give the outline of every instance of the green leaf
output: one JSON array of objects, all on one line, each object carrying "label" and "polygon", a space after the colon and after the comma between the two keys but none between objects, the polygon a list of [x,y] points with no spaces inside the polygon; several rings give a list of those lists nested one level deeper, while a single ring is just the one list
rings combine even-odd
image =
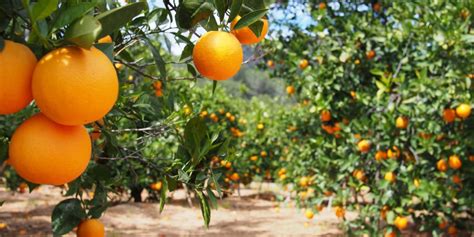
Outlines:
[{"label": "green leaf", "polygon": [[52,225],[52,230],[55,235],[63,235],[71,231],[75,227],[84,219],[86,218],[86,214],[84,210],[81,206],[80,200],[74,198],[72,199],[68,199],[64,200],[57,204],[53,210],[51,219]]},{"label": "green leaf", "polygon": [[164,82],[166,82],[167,75],[166,66],[166,65],[158,49],[154,46],[149,38],[145,37],[143,37],[144,40],[147,45],[150,49],[153,55],[156,65],[158,68],[162,77]]},{"label": "green leaf", "polygon": [[202,214],[205,224],[206,228],[208,228],[210,221],[211,215],[210,211],[210,207],[206,197],[202,191],[196,190],[200,203]]},{"label": "green leaf", "polygon": [[206,187],[208,188],[206,189],[209,199],[211,202],[212,207],[217,210],[218,208],[218,204],[217,199],[215,195],[210,187]]},{"label": "green leaf", "polygon": [[160,197],[160,214],[163,211],[165,203],[166,203],[168,187],[168,184],[167,179],[162,179],[162,185]]},{"label": "green leaf", "polygon": [[262,10],[257,10],[249,13],[245,15],[238,21],[234,27],[234,29],[240,29],[250,25],[258,21],[259,20],[267,13],[268,9],[260,9]]},{"label": "green leaf", "polygon": [[101,23],[93,17],[89,15],[87,15],[82,18],[74,23],[71,27],[69,27],[65,34],[65,39],[70,42],[75,44],[83,48],[90,48],[96,40],[98,35],[102,28]]},{"label": "green leaf", "polygon": [[211,15],[214,10],[213,5],[205,0],[184,0],[178,7],[176,15],[177,23],[180,28],[187,29],[191,28],[201,21],[207,18]]},{"label": "green leaf", "polygon": [[65,195],[66,196],[70,196],[75,194],[79,191],[80,187],[80,180],[79,178],[69,183],[68,184],[68,189]]},{"label": "green leaf", "polygon": [[103,25],[102,30],[98,36],[100,38],[110,34],[124,26],[148,7],[147,2],[137,2],[131,4],[108,11],[96,16],[96,19]]},{"label": "green leaf", "polygon": [[264,24],[262,20],[260,20],[250,25],[249,27],[255,35],[255,36],[260,37],[261,34],[263,30]]},{"label": "green leaf", "polygon": [[3,38],[3,37],[0,36],[0,52],[2,52],[5,44],[5,42]]},{"label": "green leaf", "polygon": [[107,210],[108,206],[109,205],[98,205],[91,208],[88,213],[88,216],[91,218],[97,219],[101,217],[103,213]]},{"label": "green leaf", "polygon": [[100,44],[95,44],[95,47],[103,52],[109,59],[113,64],[114,60],[114,43],[98,43]]},{"label": "green leaf", "polygon": [[58,0],[39,0],[37,3],[32,6],[31,15],[32,21],[35,21],[43,19],[49,16],[57,9],[58,5]]},{"label": "green leaf", "polygon": [[65,26],[70,24],[79,18],[83,16],[92,10],[95,5],[94,3],[89,3],[85,2],[87,3],[79,3],[75,5],[71,6],[63,5],[59,10],[58,16],[55,20],[53,25],[53,29],[58,29]]},{"label": "green leaf", "polygon": [[4,205],[3,204],[6,202],[3,200],[1,201],[0,202],[0,207]]},{"label": "green leaf", "polygon": [[213,81],[213,85],[212,92],[213,96],[215,93],[215,91],[217,87],[217,83],[219,83],[217,81]]},{"label": "green leaf", "polygon": [[227,1],[223,0],[214,0],[214,5],[215,5],[218,12],[218,15],[221,22],[223,21],[224,17],[228,7],[227,3],[228,3]]},{"label": "green leaf", "polygon": [[219,27],[215,19],[216,18],[212,15],[208,17],[207,21],[203,22],[201,22],[201,24],[206,31],[218,31],[219,29]]},{"label": "green leaf", "polygon": [[192,53],[193,53],[194,45],[192,44],[187,44],[183,50],[182,55],[181,53],[180,61],[182,61],[187,58],[191,57]]},{"label": "green leaf", "polygon": [[239,13],[241,9],[243,1],[244,0],[232,0],[232,4],[230,9],[230,13],[228,21],[231,22],[232,22]]}]

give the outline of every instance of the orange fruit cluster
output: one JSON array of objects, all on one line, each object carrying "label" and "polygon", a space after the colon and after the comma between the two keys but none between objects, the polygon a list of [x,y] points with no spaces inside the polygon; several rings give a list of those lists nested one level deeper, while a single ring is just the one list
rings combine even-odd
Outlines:
[{"label": "orange fruit cluster", "polygon": [[7,40],[4,48],[0,53],[0,75],[8,74],[9,78],[4,77],[0,78],[0,114],[9,114],[18,112],[30,104],[33,99],[41,112],[24,121],[16,130],[11,138],[8,163],[13,166],[18,174],[24,179],[37,184],[48,184],[59,185],[70,182],[78,177],[85,171],[91,156],[91,138],[83,125],[99,120],[111,110],[118,97],[118,80],[114,66],[107,56],[98,49],[94,47],[87,49],[70,46],[56,49],[48,53],[38,62],[32,51],[26,46]]}]

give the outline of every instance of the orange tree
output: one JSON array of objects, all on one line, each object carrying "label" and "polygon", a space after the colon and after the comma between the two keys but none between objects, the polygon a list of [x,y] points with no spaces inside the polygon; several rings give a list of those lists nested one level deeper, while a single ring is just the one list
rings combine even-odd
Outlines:
[{"label": "orange tree", "polygon": [[[267,11],[264,1],[208,1],[200,0],[164,1],[161,6],[149,5],[142,0],[121,6],[118,1],[9,0],[0,3],[0,130],[0,172],[9,189],[25,190],[27,183],[31,192],[40,184],[62,185],[66,199],[55,206],[52,215],[52,229],[55,235],[66,234],[78,225],[78,236],[87,236],[92,233],[103,235],[103,226],[98,220],[113,199],[130,192],[135,201],[141,201],[141,192],[147,188],[156,198],[158,193],[162,210],[166,200],[166,193],[182,186],[195,193],[199,200],[206,226],[210,220],[210,201],[215,201],[214,189],[220,195],[219,180],[209,163],[216,156],[222,159],[228,156],[227,147],[229,143],[225,133],[209,129],[205,121],[198,114],[201,101],[195,100],[191,108],[188,95],[194,91],[182,89],[202,78],[225,81],[237,73],[243,60],[242,44],[255,44],[262,40],[268,29],[268,21],[262,18]],[[172,45],[179,43],[186,45],[178,58],[169,52]]]},{"label": "orange tree", "polygon": [[[284,1],[274,7],[289,11],[296,5],[305,4],[306,14],[313,19],[308,27],[292,23],[291,14],[280,22],[271,21],[289,34],[277,34],[277,38],[265,44],[264,49],[267,53],[261,68],[271,66],[272,77],[284,78],[288,86],[287,92],[307,106],[277,119],[299,123],[297,132],[298,140],[291,140],[294,135],[288,134],[290,151],[285,182],[294,184],[301,205],[308,210],[308,215],[331,204],[338,217],[342,218],[348,231],[356,235],[382,233],[393,236],[408,227],[437,235],[444,233],[455,235],[458,229],[472,231],[473,159],[474,119],[470,112],[473,102],[473,17],[474,5],[468,1],[445,2],[417,1]],[[355,218],[345,218],[345,209],[359,212]]]}]

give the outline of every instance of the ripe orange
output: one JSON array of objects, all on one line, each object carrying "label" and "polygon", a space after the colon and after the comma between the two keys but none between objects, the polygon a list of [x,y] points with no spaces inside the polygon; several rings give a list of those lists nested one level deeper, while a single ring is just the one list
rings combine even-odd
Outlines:
[{"label": "ripe orange", "polygon": [[157,182],[150,184],[150,188],[155,191],[157,191],[161,190],[162,186],[162,182],[161,181],[157,181]]},{"label": "ripe orange", "polygon": [[286,90],[287,94],[292,95],[295,93],[295,89],[294,86],[290,86],[292,85],[288,86],[287,86]]},{"label": "ripe orange", "polygon": [[452,226],[449,226],[447,231],[449,235],[453,236],[457,235],[457,231],[458,232],[456,227],[454,225],[450,225]]},{"label": "ripe orange", "polygon": [[402,230],[406,229],[406,228],[408,224],[408,219],[405,217],[401,216],[397,216],[394,221],[394,225],[400,230]]},{"label": "ripe orange", "polygon": [[99,220],[95,219],[90,219],[82,221],[78,226],[77,231],[77,237],[104,237],[105,235],[105,228],[104,226]]},{"label": "ripe orange", "polygon": [[261,151],[260,154],[260,156],[264,157],[263,158],[267,157],[268,153],[265,151]]},{"label": "ripe orange", "polygon": [[447,165],[446,160],[442,159],[438,161],[437,164],[437,169],[442,172],[445,172],[447,169]]},{"label": "ripe orange", "polygon": [[319,4],[319,9],[323,10],[327,8],[327,7],[326,3],[322,2]]},{"label": "ripe orange", "polygon": [[365,153],[369,151],[371,146],[370,142],[367,140],[362,140],[360,141],[359,141],[357,145],[358,145],[358,148],[360,152]]},{"label": "ripe orange", "polygon": [[111,36],[110,35],[106,35],[108,36],[105,36],[98,40],[98,43],[112,43],[113,41]]},{"label": "ripe orange", "polygon": [[369,60],[373,59],[376,55],[375,51],[373,50],[371,50],[366,53],[366,58]]},{"label": "ripe orange", "polygon": [[327,122],[331,120],[331,112],[327,110],[323,110],[320,115],[320,120],[323,122]]},{"label": "ripe orange", "polygon": [[75,179],[81,175],[87,167],[91,154],[91,141],[87,130],[82,126],[66,126],[55,123],[40,113],[30,118],[17,128],[12,137],[9,152],[9,162],[15,169],[20,176],[33,183],[59,185],[67,183]]},{"label": "ripe orange", "polygon": [[269,68],[273,68],[275,65],[273,60],[268,60],[266,64]]},{"label": "ripe orange", "polygon": [[390,149],[388,149],[387,154],[388,158],[397,159],[399,156],[400,158],[400,151],[397,146],[394,146]]},{"label": "ripe orange", "polygon": [[456,117],[456,111],[453,109],[448,108],[443,111],[443,120],[447,123],[449,123],[454,122],[454,121]]},{"label": "ripe orange", "polygon": [[252,30],[248,27],[244,27],[240,29],[234,30],[234,27],[241,18],[242,17],[238,16],[234,18],[234,19],[231,23],[231,33],[236,36],[236,37],[240,42],[242,44],[254,44],[259,42],[263,40],[265,37],[268,31],[269,24],[267,19],[261,19],[263,23],[263,28],[259,37],[256,36]]},{"label": "ripe orange", "polygon": [[372,7],[375,12],[379,12],[381,9],[381,4],[379,2],[375,2],[377,3],[374,3]]},{"label": "ripe orange", "polygon": [[302,177],[301,177],[299,182],[300,186],[305,187],[307,187],[309,185],[310,181],[310,179],[308,177],[304,176]]},{"label": "ripe orange", "polygon": [[257,129],[259,130],[263,130],[265,127],[263,123],[259,123],[258,125],[257,123]]},{"label": "ripe orange", "polygon": [[375,160],[378,161],[385,159],[387,159],[387,153],[383,151],[377,151],[375,155]]},{"label": "ripe orange", "polygon": [[447,227],[448,223],[446,220],[443,220],[443,221],[439,223],[438,227],[441,229],[445,229]]},{"label": "ripe orange", "polygon": [[460,184],[462,182],[461,178],[457,175],[453,175],[452,179],[453,183],[458,184]]},{"label": "ripe orange", "polygon": [[213,31],[209,31],[202,36],[197,42],[193,50],[193,61],[196,68],[203,76],[213,80],[226,80],[234,76],[240,69],[243,59],[243,53],[241,44],[235,36],[227,32]]},{"label": "ripe orange", "polygon": [[388,206],[384,205],[381,210],[380,212],[380,216],[382,220],[383,218],[385,221],[386,217],[387,211],[391,210],[390,209]]},{"label": "ripe orange", "polygon": [[89,123],[100,119],[110,111],[116,102],[118,95],[118,80],[116,72],[111,62],[104,53],[93,47],[89,50],[84,49],[77,47],[64,47],[52,51],[45,55],[38,63],[33,75],[32,86],[33,96],[38,106],[44,115],[57,123],[65,125],[80,125]]},{"label": "ripe orange", "polygon": [[396,237],[396,233],[393,231],[392,231],[388,233],[385,233],[384,237]]},{"label": "ripe orange", "polygon": [[0,53],[0,115],[16,113],[26,107],[32,101],[31,80],[34,69],[37,63],[37,59],[31,50],[26,46],[9,40],[5,40],[3,49]]},{"label": "ripe orange", "polygon": [[345,209],[343,207],[339,206],[338,205],[335,209],[335,213],[338,218],[343,218],[345,215]]},{"label": "ripe orange", "polygon": [[312,219],[314,216],[314,214],[312,210],[308,209],[305,211],[305,217],[308,219]]},{"label": "ripe orange", "polygon": [[360,170],[361,169],[357,169],[353,171],[353,177],[357,179],[358,180],[363,181],[365,179],[365,175],[364,171]]},{"label": "ripe orange", "polygon": [[239,174],[237,173],[233,173],[230,178],[232,181],[237,182],[240,178]]},{"label": "ripe orange", "polygon": [[308,60],[304,59],[303,59],[301,60],[300,60],[299,64],[299,68],[303,70],[309,65],[309,64]]},{"label": "ripe orange", "polygon": [[251,156],[250,159],[252,161],[257,161],[258,160],[258,156],[254,155],[255,156]]},{"label": "ripe orange", "polygon": [[396,120],[396,127],[400,129],[406,129],[408,126],[409,121],[408,118],[401,116],[399,116]]},{"label": "ripe orange", "polygon": [[450,156],[448,161],[449,165],[449,167],[456,170],[460,168],[461,168],[462,164],[461,160],[460,160],[459,156],[455,155],[451,155],[453,156]]},{"label": "ripe orange", "polygon": [[461,118],[464,119],[465,119],[470,116],[471,110],[471,106],[468,104],[460,104],[456,109],[456,115]]},{"label": "ripe orange", "polygon": [[392,172],[388,172],[386,173],[385,174],[384,179],[389,182],[391,183],[395,182],[396,178],[396,175]]}]

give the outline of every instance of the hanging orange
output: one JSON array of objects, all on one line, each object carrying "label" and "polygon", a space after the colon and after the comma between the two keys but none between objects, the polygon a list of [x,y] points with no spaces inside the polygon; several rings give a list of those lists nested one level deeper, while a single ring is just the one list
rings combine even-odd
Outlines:
[{"label": "hanging orange", "polygon": [[4,49],[0,51],[0,114],[10,114],[18,112],[27,106],[32,101],[31,82],[32,75],[37,62],[36,58],[32,51],[27,46],[8,40],[4,40]]},{"label": "hanging orange", "polygon": [[203,76],[213,80],[226,80],[234,76],[240,69],[243,59],[243,53],[241,44],[235,36],[227,32],[211,31],[203,35],[197,42],[193,50],[193,61],[196,68]]},{"label": "hanging orange", "polygon": [[263,27],[260,35],[258,38],[255,34],[248,26],[240,29],[234,30],[234,27],[241,18],[242,17],[238,16],[234,18],[234,19],[231,23],[231,33],[237,37],[241,44],[254,44],[259,42],[263,40],[268,32],[268,26],[269,28],[268,20],[262,18],[261,20],[263,23]]},{"label": "hanging orange", "polygon": [[116,102],[118,95],[118,80],[116,72],[112,63],[103,52],[93,47],[89,50],[76,47],[65,47],[51,51],[42,58],[34,71],[32,85],[33,96],[39,108],[47,117],[60,124],[67,125],[80,125],[90,123],[100,119],[110,111]]},{"label": "hanging orange", "polygon": [[21,177],[33,183],[40,184],[44,184],[59,185],[67,183],[77,178],[85,171],[91,156],[91,141],[88,133],[85,127],[81,126],[66,126],[55,123],[40,113],[30,118],[17,128],[12,137],[9,149],[9,162]]}]

